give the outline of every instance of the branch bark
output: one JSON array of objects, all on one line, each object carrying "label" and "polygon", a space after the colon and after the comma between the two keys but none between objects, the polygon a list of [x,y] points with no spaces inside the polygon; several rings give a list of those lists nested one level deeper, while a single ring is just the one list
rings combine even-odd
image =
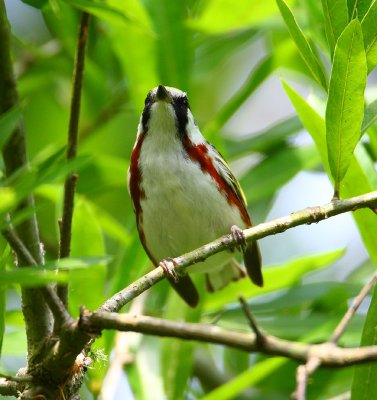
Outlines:
[{"label": "branch bark", "polygon": [[[300,211],[294,212],[287,216],[263,223],[243,231],[246,241],[253,241],[271,235],[281,233],[289,229],[300,225],[316,223],[345,212],[354,211],[361,208],[372,208],[377,206],[377,190],[366,194],[343,200],[334,200],[326,205],[306,208]],[[160,266],[153,270],[114,295],[103,304],[97,311],[117,312],[125,305],[140,294],[164,278],[164,271]],[[229,234],[181,256],[174,258],[171,262],[172,268],[175,268],[178,272],[194,264],[204,260],[210,256],[224,250],[236,247],[237,243],[231,234]]]},{"label": "branch bark", "polygon": [[[44,300],[43,295],[39,289],[28,289],[22,288],[22,309],[25,320],[29,361],[30,362],[32,356],[40,347],[42,341],[51,334],[52,326],[52,316]],[[0,107],[0,114],[4,113],[19,103],[17,88],[12,66],[10,46],[10,30],[5,7],[4,0],[0,0]],[[8,177],[20,168],[27,166],[28,162],[26,147],[25,130],[21,121],[10,138],[3,148],[3,156],[5,167],[5,172]],[[40,241],[37,221],[35,213],[29,218],[15,228],[20,238],[39,265],[43,265],[43,249]],[[34,200],[31,194],[19,205],[18,210],[34,206]],[[20,262],[19,267],[25,266],[24,262]]]},{"label": "branch bark", "polygon": [[232,331],[208,324],[180,322],[145,316],[102,312],[92,313],[83,309],[80,318],[79,326],[83,331],[99,333],[102,329],[115,329],[121,331],[130,331],[157,336],[178,338],[186,340],[192,340],[228,346],[248,352],[259,352],[269,355],[282,356],[306,363],[310,359],[317,358],[322,366],[331,367],[344,367],[360,363],[377,360],[377,346],[369,346],[358,348],[341,348],[332,343],[314,344],[308,344],[300,342],[292,342],[264,333],[263,345],[259,345],[255,333],[244,333]]},{"label": "branch bark", "polygon": [[[76,57],[74,68],[73,82],[69,124],[68,133],[68,140],[66,156],[67,160],[75,159],[77,154],[78,134],[78,130],[80,113],[81,97],[85,64],[85,54],[88,34],[89,18],[89,13],[82,12],[77,42]],[[78,175],[75,172],[66,178],[64,188],[63,213],[60,228],[61,235],[59,253],[59,258],[64,258],[69,256],[70,252],[73,212],[74,208],[74,199]],[[68,289],[67,285],[59,285],[57,290],[60,298],[66,307],[68,304]]]}]

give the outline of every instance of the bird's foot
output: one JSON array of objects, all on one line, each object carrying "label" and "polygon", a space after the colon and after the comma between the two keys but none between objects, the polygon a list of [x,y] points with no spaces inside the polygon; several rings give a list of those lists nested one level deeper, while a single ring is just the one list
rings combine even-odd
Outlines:
[{"label": "bird's foot", "polygon": [[247,245],[247,242],[244,235],[243,230],[236,225],[233,225],[231,228],[231,234],[233,238],[237,244],[237,247],[242,251],[244,251]]},{"label": "bird's foot", "polygon": [[166,276],[174,280],[174,282],[178,282],[179,278],[179,275],[175,269],[176,264],[174,260],[174,258],[166,258],[159,263],[159,265],[163,270]]}]

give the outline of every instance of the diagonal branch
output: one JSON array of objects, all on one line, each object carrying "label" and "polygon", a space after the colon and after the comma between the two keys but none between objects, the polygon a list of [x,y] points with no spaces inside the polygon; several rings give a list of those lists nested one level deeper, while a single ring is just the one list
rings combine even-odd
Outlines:
[{"label": "diagonal branch", "polygon": [[[82,87],[85,63],[85,54],[88,35],[89,13],[83,12],[81,16],[80,26],[78,36],[73,81],[70,115],[68,134],[68,140],[66,156],[68,161],[76,158],[77,153],[78,133]],[[63,215],[61,220],[60,229],[61,234],[59,254],[60,258],[69,257],[70,251],[72,224],[74,204],[74,199],[78,175],[74,173],[66,177],[64,188]],[[67,285],[58,285],[58,294],[63,303],[67,306],[68,302],[68,290]]]},{"label": "diagonal branch", "polygon": [[[354,197],[344,200],[334,200],[326,205],[307,208],[300,211],[294,212],[287,216],[263,223],[243,231],[246,241],[253,241],[271,235],[281,233],[291,228],[301,225],[315,223],[346,212],[353,211],[362,208],[376,207],[377,203],[377,190],[363,195]],[[158,267],[142,277],[114,295],[101,306],[97,311],[108,311],[113,312],[118,311],[126,304],[146,290],[164,278],[164,272],[162,268]],[[173,263],[176,269],[180,270],[188,267],[198,262],[203,261],[210,256],[226,249],[232,248],[238,246],[231,233],[188,253],[173,259]]]}]

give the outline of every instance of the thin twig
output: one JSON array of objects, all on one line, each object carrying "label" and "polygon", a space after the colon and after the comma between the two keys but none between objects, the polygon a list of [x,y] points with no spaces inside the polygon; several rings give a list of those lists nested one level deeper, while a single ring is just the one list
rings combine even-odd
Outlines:
[{"label": "thin twig", "polygon": [[309,357],[305,365],[301,365],[297,368],[296,375],[296,390],[292,395],[292,399],[297,400],[306,400],[306,393],[307,385],[310,375],[314,373],[314,372],[322,363],[319,357],[315,356],[309,356]]},{"label": "thin twig", "polygon": [[[88,35],[89,17],[89,13],[82,12],[76,50],[76,59],[74,69],[72,93],[68,134],[68,140],[66,157],[69,160],[76,158],[77,153],[78,133],[78,129],[80,113],[81,96],[83,81],[85,62],[85,54]],[[61,227],[61,234],[59,254],[60,258],[68,257],[70,252],[73,212],[74,206],[74,199],[78,175],[74,173],[66,178],[64,188],[63,213]],[[67,285],[58,285],[58,295],[66,307],[68,303],[68,290]]]},{"label": "thin twig", "polygon": [[[291,228],[301,225],[316,223],[334,216],[350,211],[354,211],[360,208],[368,208],[377,204],[377,190],[363,195],[354,197],[344,200],[339,200],[320,206],[307,208],[297,212],[294,212],[287,216],[263,223],[243,231],[246,241],[254,241],[270,235],[281,233]],[[154,285],[165,277],[163,269],[158,267],[131,284],[108,299],[97,311],[108,311],[113,312],[118,311],[126,304],[140,294]],[[196,263],[204,260],[210,256],[226,249],[232,248],[238,245],[233,236],[229,234],[188,253],[173,259],[173,263],[178,271]]]},{"label": "thin twig", "polygon": [[[357,310],[377,280],[377,271],[368,282],[363,287],[359,293],[354,299],[351,305],[335,329],[327,343],[330,344],[336,345]],[[309,376],[314,373],[316,369],[320,367],[321,363],[320,359],[317,357],[310,357],[306,364],[298,367],[296,373],[296,389],[292,397],[296,400],[306,400],[306,387]]]},{"label": "thin twig", "polygon": [[8,375],[0,373],[0,377],[6,379],[4,380],[20,383],[29,382],[33,380],[32,376],[29,375],[13,376]]},{"label": "thin twig", "polygon": [[333,343],[337,343],[344,332],[347,326],[361,304],[371,289],[377,281],[377,272],[375,272],[371,279],[365,284],[359,293],[354,299],[351,305],[347,311],[344,316],[335,329],[329,341]]},{"label": "thin twig", "polygon": [[244,297],[240,296],[239,299],[245,315],[248,321],[251,328],[255,334],[256,336],[258,345],[261,347],[263,346],[264,336],[257,324],[257,322],[254,316],[251,311],[249,306]]}]

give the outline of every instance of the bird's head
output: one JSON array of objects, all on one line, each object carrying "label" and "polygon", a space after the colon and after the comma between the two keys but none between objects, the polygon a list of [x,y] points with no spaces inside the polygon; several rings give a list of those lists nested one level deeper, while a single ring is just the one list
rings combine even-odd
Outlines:
[{"label": "bird's head", "polygon": [[141,117],[140,126],[140,130],[144,133],[151,132],[159,132],[165,135],[174,134],[180,137],[186,134],[188,130],[195,127],[194,119],[190,109],[186,93],[178,89],[161,85],[151,90],[148,94],[145,100],[145,106]]}]

